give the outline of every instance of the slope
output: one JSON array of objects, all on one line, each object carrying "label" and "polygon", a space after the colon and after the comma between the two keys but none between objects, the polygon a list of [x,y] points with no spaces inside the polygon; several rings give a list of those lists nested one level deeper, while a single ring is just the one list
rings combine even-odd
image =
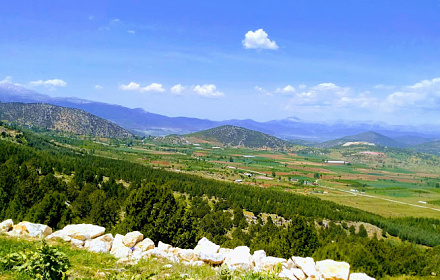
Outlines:
[{"label": "slope", "polygon": [[130,137],[134,136],[131,133],[115,124],[78,109],[67,108],[48,104],[40,103],[34,104],[30,103],[0,103],[0,120],[3,120],[21,125],[32,127],[37,127],[45,129],[61,131],[76,134],[111,138]]},{"label": "slope", "polygon": [[185,135],[185,137],[191,141],[197,140],[201,140],[210,142],[219,143],[223,145],[240,146],[251,148],[262,148],[264,147],[276,149],[284,149],[291,144],[286,141],[282,140],[273,136],[256,131],[240,127],[228,125],[218,127],[195,133]]},{"label": "slope", "polygon": [[372,143],[379,146],[384,146],[396,148],[403,148],[407,145],[400,143],[393,139],[378,133],[371,131],[367,131],[369,132],[365,132],[333,140],[328,141],[314,145],[317,147],[326,148],[330,148],[342,145],[348,142],[365,142]]}]

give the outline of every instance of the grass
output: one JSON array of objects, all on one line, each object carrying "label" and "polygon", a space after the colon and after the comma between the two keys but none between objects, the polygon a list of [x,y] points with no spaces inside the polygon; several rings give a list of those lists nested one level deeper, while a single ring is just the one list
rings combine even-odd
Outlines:
[{"label": "grass", "polygon": [[[154,279],[185,279],[189,278],[196,279],[216,279],[216,271],[205,265],[198,267],[187,266],[178,264],[173,264],[168,261],[160,260],[154,258],[141,260],[137,265],[126,265],[117,263],[117,259],[109,254],[99,254],[73,248],[71,245],[60,241],[51,241],[50,244],[55,246],[69,258],[71,266],[67,273],[70,279],[107,279],[111,280],[128,279],[148,279],[154,277]],[[41,244],[41,241],[20,239],[8,237],[4,235],[0,235],[0,259],[9,253],[22,251],[26,249],[33,251]],[[13,279],[31,279],[27,275],[10,270],[4,270],[0,267],[0,280]]]}]

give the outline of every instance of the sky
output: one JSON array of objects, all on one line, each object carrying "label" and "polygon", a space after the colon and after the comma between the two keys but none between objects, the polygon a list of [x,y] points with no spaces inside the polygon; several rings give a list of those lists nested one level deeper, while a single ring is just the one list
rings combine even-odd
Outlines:
[{"label": "sky", "polygon": [[361,121],[385,122],[391,124],[425,124],[440,125],[440,0],[376,0],[330,1],[326,0],[270,1],[249,0],[171,1],[167,0],[121,1],[81,1],[16,0],[2,2],[0,12],[0,81],[18,84],[41,93],[59,97],[75,97],[126,106],[169,116],[185,116],[216,120],[237,119],[251,119],[263,121],[295,117],[310,122]]}]

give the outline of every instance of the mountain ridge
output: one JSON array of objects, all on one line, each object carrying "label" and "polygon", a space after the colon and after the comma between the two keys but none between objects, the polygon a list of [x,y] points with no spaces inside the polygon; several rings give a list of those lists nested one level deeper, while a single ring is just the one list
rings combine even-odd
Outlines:
[{"label": "mountain ridge", "polygon": [[77,98],[70,98],[52,97],[29,90],[21,86],[7,83],[0,83],[0,102],[47,103],[60,106],[80,109],[115,123],[134,133],[141,135],[165,136],[169,134],[186,134],[204,130],[224,125],[233,125],[273,135],[284,140],[300,139],[315,142],[321,142],[339,138],[349,135],[360,133],[370,130],[383,134],[389,137],[398,137],[407,135],[428,138],[440,138],[440,127],[432,126],[417,126],[391,125],[375,122],[339,122],[335,123],[303,122],[297,117],[291,117],[281,120],[275,120],[264,122],[259,122],[252,120],[231,120],[217,121],[187,117],[170,117],[146,111],[140,108],[133,109],[119,105],[93,101]]}]

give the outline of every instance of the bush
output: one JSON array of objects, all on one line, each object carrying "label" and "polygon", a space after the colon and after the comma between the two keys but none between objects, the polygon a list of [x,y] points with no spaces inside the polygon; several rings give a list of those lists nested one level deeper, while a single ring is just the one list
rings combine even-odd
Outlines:
[{"label": "bush", "polygon": [[49,245],[43,240],[41,246],[34,252],[27,250],[19,252],[7,254],[6,256],[0,259],[0,265],[3,270],[15,270],[29,275],[35,279],[50,280],[67,279],[66,272],[70,265],[69,261],[65,254],[59,251],[55,248]]}]

